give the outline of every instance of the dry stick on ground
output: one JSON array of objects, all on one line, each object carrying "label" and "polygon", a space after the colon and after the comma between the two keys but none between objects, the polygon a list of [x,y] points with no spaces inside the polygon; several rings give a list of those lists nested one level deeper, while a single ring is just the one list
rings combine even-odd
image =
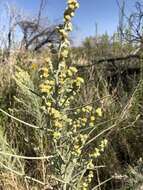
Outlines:
[{"label": "dry stick on ground", "polygon": [[132,55],[128,55],[124,57],[117,57],[109,58],[105,58],[95,61],[93,61],[95,62],[87,65],[82,65],[76,64],[75,66],[78,68],[84,68],[94,66],[97,64],[99,64],[105,62],[111,62],[120,61],[127,60],[133,58],[141,59],[142,57],[141,56],[136,54],[137,55],[131,54]]}]

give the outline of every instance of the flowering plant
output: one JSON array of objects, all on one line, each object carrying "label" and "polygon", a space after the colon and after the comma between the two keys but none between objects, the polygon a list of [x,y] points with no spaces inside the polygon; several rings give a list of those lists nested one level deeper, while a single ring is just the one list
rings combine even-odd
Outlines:
[{"label": "flowering plant", "polygon": [[[94,167],[93,160],[99,156],[104,150],[107,144],[107,140],[106,139],[102,141],[98,148],[95,148],[89,151],[86,145],[88,144],[89,136],[89,131],[95,127],[95,123],[96,117],[102,117],[102,112],[101,108],[97,108],[94,112],[93,106],[84,106],[80,109],[76,109],[72,110],[71,106],[75,99],[81,87],[84,83],[84,79],[78,76],[78,72],[77,68],[71,65],[67,64],[67,59],[69,55],[70,51],[70,42],[68,38],[68,33],[72,31],[72,25],[71,20],[74,15],[75,11],[79,6],[78,0],[67,0],[67,7],[64,13],[64,21],[63,25],[56,28],[60,36],[60,43],[58,53],[58,62],[55,67],[52,62],[52,56],[48,59],[47,66],[40,70],[40,76],[42,80],[40,86],[40,90],[43,96],[43,104],[42,109],[48,117],[49,128],[52,132],[48,135],[51,143],[51,148],[52,154],[57,156],[50,160],[53,165],[52,170],[53,168],[52,174],[58,178],[58,184],[60,189],[78,189],[84,190],[89,189],[90,184],[94,175]],[[89,171],[88,175],[85,175],[88,169]]]}]

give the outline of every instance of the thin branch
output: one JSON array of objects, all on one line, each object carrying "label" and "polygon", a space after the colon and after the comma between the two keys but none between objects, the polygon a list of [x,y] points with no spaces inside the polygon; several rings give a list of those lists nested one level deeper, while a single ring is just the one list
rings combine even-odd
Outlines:
[{"label": "thin branch", "polygon": [[15,174],[25,178],[26,179],[33,181],[39,184],[45,186],[43,185],[47,185],[45,183],[36,179],[29,176],[26,176],[26,175],[14,170],[11,168],[7,166],[1,162],[0,161],[0,165],[7,170],[8,170]]},{"label": "thin branch", "polygon": [[94,101],[80,106],[68,109],[65,111],[71,112],[69,111],[73,111],[79,109],[80,109],[89,105],[91,105],[100,101],[106,98],[111,97],[111,95],[106,95],[108,96],[105,96]]},{"label": "thin branch", "polygon": [[28,123],[17,118],[6,112],[0,108],[0,112],[1,112],[8,116],[9,117],[10,117],[15,120],[29,127],[36,129],[41,129],[41,128],[34,125]]},{"label": "thin branch", "polygon": [[83,147],[83,148],[88,145],[92,142],[94,141],[99,137],[108,131],[114,128],[115,126],[116,128],[117,123],[114,124],[106,129],[102,131],[97,135],[87,142]]},{"label": "thin branch", "polygon": [[39,26],[39,25],[41,18],[42,12],[45,6],[45,4],[44,6],[45,2],[46,1],[42,0],[41,1],[38,13],[37,25]]},{"label": "thin branch", "polygon": [[11,154],[6,152],[0,151],[0,153],[1,155],[13,157],[18,158],[30,160],[42,160],[52,158],[55,156],[48,156],[38,157],[34,157],[22,156],[14,154]]},{"label": "thin branch", "polygon": [[96,127],[98,127],[104,124],[104,125],[110,122],[118,119],[118,117],[114,117],[116,118],[113,118],[109,120],[101,122],[96,124],[95,127],[90,127],[79,130],[80,133],[84,132],[88,130],[93,129],[90,131],[94,131],[94,130],[98,128]]},{"label": "thin branch", "polygon": [[113,177],[110,178],[102,182],[98,185],[93,188],[92,189],[92,190],[96,190],[101,186],[109,181],[113,179]]},{"label": "thin branch", "polygon": [[47,35],[46,39],[45,39],[38,44],[34,49],[36,51],[40,49],[41,47],[50,42],[52,42],[52,39],[51,39],[54,34],[55,36],[56,31],[54,28],[53,31],[51,31],[49,35]]}]

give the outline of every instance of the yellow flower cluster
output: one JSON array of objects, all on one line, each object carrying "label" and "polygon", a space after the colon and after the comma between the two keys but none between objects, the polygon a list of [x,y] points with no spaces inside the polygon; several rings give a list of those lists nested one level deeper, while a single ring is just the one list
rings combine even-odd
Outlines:
[{"label": "yellow flower cluster", "polygon": [[59,120],[55,120],[53,123],[54,127],[57,128],[61,129],[63,126],[61,121]]},{"label": "yellow flower cluster", "polygon": [[50,73],[51,75],[53,71],[53,68],[51,58],[52,55],[49,53],[48,57],[44,59],[44,60],[46,64],[46,66],[40,69],[40,75],[41,73],[40,77],[42,78],[46,78],[49,77]]},{"label": "yellow flower cluster", "polygon": [[93,163],[93,159],[95,159],[101,155],[101,152],[103,152],[105,148],[106,147],[108,142],[107,139],[103,139],[105,140],[102,140],[100,146],[99,144],[99,148],[95,148],[94,152],[92,152],[94,153],[90,155],[90,159],[88,163],[87,161],[87,170],[89,170],[89,174],[88,175],[84,180],[83,185],[82,183],[82,188],[80,189],[84,190],[88,190],[89,188],[89,186],[94,176],[93,171],[95,167]]},{"label": "yellow flower cluster", "polygon": [[86,134],[78,134],[80,135],[75,135],[77,136],[73,138],[73,155],[79,156],[81,153],[82,146],[84,145],[88,137],[88,135]]},{"label": "yellow flower cluster", "polygon": [[87,120],[87,118],[85,117],[78,117],[73,123],[73,129],[76,134],[77,130],[81,128],[86,126]]},{"label": "yellow flower cluster", "polygon": [[68,33],[72,31],[72,25],[71,20],[74,15],[75,11],[79,6],[78,2],[76,1],[78,0],[68,0],[67,5],[68,3],[68,6],[65,11],[64,14],[64,22],[62,26],[57,27],[57,29],[60,35],[61,41],[61,45],[60,49],[59,56],[60,61],[65,61],[65,60],[68,56],[70,43],[68,39]]},{"label": "yellow flower cluster", "polygon": [[47,80],[45,81],[39,85],[40,91],[43,93],[47,93],[45,94],[49,95],[54,87],[55,83],[55,82],[51,80]]},{"label": "yellow flower cluster", "polygon": [[40,91],[43,93],[45,93],[49,94],[51,90],[51,86],[47,84],[42,83],[39,87],[40,87]]},{"label": "yellow flower cluster", "polygon": [[88,183],[84,182],[82,186],[82,190],[88,190]]},{"label": "yellow flower cluster", "polygon": [[[75,86],[80,86],[80,85],[82,82],[84,80],[79,77],[80,78],[76,78],[77,69],[75,67],[71,66],[69,67],[66,63],[66,61],[69,55],[70,47],[70,42],[68,38],[69,34],[72,30],[72,24],[71,20],[74,15],[75,11],[79,6],[77,0],[67,0],[67,7],[64,13],[64,20],[63,24],[59,25],[57,28],[58,34],[59,32],[60,41],[58,55],[58,62],[56,70],[54,76],[55,76],[56,84],[58,90],[58,94],[60,98],[58,101],[59,105],[69,106],[72,99],[73,101],[74,97],[73,97],[75,92],[71,90],[75,87],[73,84],[73,83],[77,85]],[[69,93],[72,91],[74,93]]]},{"label": "yellow flower cluster", "polygon": [[74,82],[76,83],[74,84],[78,87],[79,87],[84,83],[84,79],[80,77],[77,77]]},{"label": "yellow flower cluster", "polygon": [[92,155],[91,156],[95,158],[99,157],[101,155],[101,151],[102,153],[106,147],[108,143],[107,139],[103,139],[105,140],[102,140],[100,146],[99,144],[99,148],[95,148],[95,149]]},{"label": "yellow flower cluster", "polygon": [[52,75],[52,71],[51,60],[49,56],[46,61],[47,65],[47,67],[44,67],[40,69],[40,76],[43,80],[41,84],[40,83],[39,88],[42,94],[43,93],[44,93],[49,96],[49,94],[53,91],[55,84],[55,82],[51,76]]},{"label": "yellow flower cluster", "polygon": [[94,176],[93,171],[89,171],[88,179],[87,179],[90,184],[92,180],[92,179]]},{"label": "yellow flower cluster", "polygon": [[95,149],[93,155],[94,158],[96,158],[100,156],[100,149],[96,148]]},{"label": "yellow flower cluster", "polygon": [[93,161],[91,158],[90,160],[87,164],[86,162],[87,166],[87,170],[89,171],[88,175],[84,176],[82,182],[81,180],[80,189],[83,190],[89,190],[90,187],[89,187],[94,176],[94,175],[93,171],[95,167],[94,166]]},{"label": "yellow flower cluster", "polygon": [[78,8],[79,8],[79,4],[78,4],[77,0],[68,0],[68,7],[65,12],[64,14],[64,18],[66,22],[69,21],[67,22],[71,21],[71,19],[74,15],[75,10]]},{"label": "yellow flower cluster", "polygon": [[50,115],[55,119],[60,119],[61,117],[61,113],[59,111],[54,108],[50,108],[49,111]]},{"label": "yellow flower cluster", "polygon": [[48,67],[49,73],[51,72],[52,74],[53,70],[52,60],[52,56],[49,52],[49,56],[46,58],[45,59],[46,66]]},{"label": "yellow flower cluster", "polygon": [[91,170],[95,168],[94,167],[93,160],[91,158],[87,165],[87,169]]},{"label": "yellow flower cluster", "polygon": [[41,69],[42,73],[42,77],[47,78],[49,74],[49,72],[48,68],[45,67]]},{"label": "yellow flower cluster", "polygon": [[105,139],[102,141],[101,142],[100,146],[99,144],[100,148],[100,151],[103,152],[108,143],[108,141],[109,140]]},{"label": "yellow flower cluster", "polygon": [[[89,186],[94,176],[94,174],[92,170],[90,170],[88,175],[87,176],[84,180],[83,185],[82,183],[82,188],[80,189],[85,190],[89,190]],[[95,167],[92,167],[94,166],[90,167],[90,169]],[[90,164],[93,165],[92,161]]]},{"label": "yellow flower cluster", "polygon": [[81,146],[79,145],[74,144],[73,154],[76,155],[78,155],[78,157],[81,153]]},{"label": "yellow flower cluster", "polygon": [[63,124],[63,120],[62,115],[59,110],[58,110],[51,106],[51,103],[50,105],[48,101],[48,103],[47,110],[48,114],[50,117],[51,121],[51,125],[54,130],[53,135],[53,139],[56,140],[60,139],[61,135],[61,131],[64,125]]},{"label": "yellow flower cluster", "polygon": [[76,110],[74,113],[76,119],[75,119],[73,123],[73,127],[75,132],[79,129],[79,130],[83,128],[84,127],[94,127],[95,125],[95,116],[93,107],[88,105]]},{"label": "yellow flower cluster", "polygon": [[81,144],[84,144],[86,141],[88,137],[88,135],[86,134],[82,135],[81,133],[79,137],[80,137]]},{"label": "yellow flower cluster", "polygon": [[71,66],[70,68],[69,66],[67,73],[69,77],[71,77],[75,74],[77,73],[77,69],[76,68]]}]

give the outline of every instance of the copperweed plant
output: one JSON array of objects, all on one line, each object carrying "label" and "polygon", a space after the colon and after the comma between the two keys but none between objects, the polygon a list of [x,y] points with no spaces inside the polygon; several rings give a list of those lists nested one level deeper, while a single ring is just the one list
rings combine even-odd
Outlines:
[{"label": "copperweed plant", "polygon": [[[45,65],[40,69],[39,74],[40,84],[38,84],[40,100],[36,101],[36,103],[31,106],[31,113],[39,114],[38,115],[36,126],[22,121],[26,125],[33,128],[37,132],[34,132],[36,141],[35,151],[37,151],[36,157],[27,157],[9,154],[9,156],[17,157],[19,159],[29,159],[38,160],[41,162],[42,178],[40,177],[34,178],[27,175],[25,170],[21,175],[24,178],[32,181],[36,184],[42,186],[43,189],[76,190],[86,190],[91,189],[90,185],[93,179],[95,167],[94,166],[94,161],[103,153],[108,141],[104,139],[95,147],[89,145],[95,140],[91,138],[93,132],[96,127],[95,124],[97,117],[102,117],[102,112],[101,108],[94,108],[90,105],[85,105],[78,107],[71,107],[76,104],[76,99],[84,82],[83,78],[79,76],[77,68],[68,61],[70,54],[70,47],[69,34],[72,30],[72,18],[75,14],[75,10],[80,6],[77,0],[67,0],[67,7],[65,10],[63,24],[57,27],[57,31],[60,37],[60,42],[58,49],[56,62],[53,58],[52,52],[49,53],[45,61]],[[18,68],[15,77],[16,83],[20,86],[26,79],[30,80],[28,73],[19,68]],[[32,103],[37,95],[32,95],[33,91],[27,91],[32,88],[33,84],[28,82],[24,82],[26,87],[25,92],[29,97],[29,103]],[[14,172],[18,175],[19,173]],[[23,82],[18,81],[23,80]]]},{"label": "copperweed plant", "polygon": [[[76,98],[84,81],[83,79],[77,75],[77,70],[74,66],[67,64],[67,59],[69,55],[70,51],[70,42],[68,38],[68,34],[72,31],[72,25],[71,20],[74,15],[75,11],[79,6],[77,0],[68,0],[67,2],[68,6],[64,13],[64,21],[63,25],[57,28],[58,32],[60,36],[60,42],[58,54],[58,60],[56,65],[52,65],[52,60],[49,56],[47,63],[47,66],[41,69],[41,74],[40,76],[42,80],[40,86],[40,90],[43,95],[43,104],[42,108],[48,118],[49,129],[51,129],[51,134],[49,134],[49,139],[51,143],[51,150],[53,155],[57,155],[51,160],[53,163],[53,174],[60,177],[60,180],[58,181],[59,189],[81,189],[85,190],[88,189],[93,177],[93,173],[92,169],[94,169],[93,160],[95,158],[97,158],[104,149],[107,144],[107,140],[105,139],[102,141],[98,148],[96,148],[90,152],[86,149],[88,144],[89,132],[87,133],[89,127],[94,127],[95,115],[102,116],[102,112],[100,108],[93,111],[92,106],[86,106],[79,109],[72,109],[71,106]],[[88,169],[89,171],[87,176],[84,175]]]}]

